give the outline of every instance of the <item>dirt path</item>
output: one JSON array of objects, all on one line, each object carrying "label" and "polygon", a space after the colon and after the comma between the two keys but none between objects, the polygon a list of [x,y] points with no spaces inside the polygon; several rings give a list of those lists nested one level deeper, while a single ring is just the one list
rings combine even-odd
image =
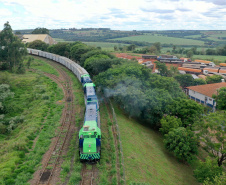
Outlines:
[{"label": "dirt path", "polygon": [[47,62],[56,68],[60,75],[59,77],[52,74],[44,73],[47,76],[56,82],[63,90],[64,94],[64,98],[62,101],[65,106],[62,113],[61,122],[61,126],[57,129],[56,133],[56,137],[52,138],[52,141],[49,149],[44,155],[42,161],[42,169],[36,171],[33,178],[30,182],[30,184],[60,184],[60,177],[61,165],[63,161],[62,156],[67,154],[68,148],[73,135],[77,128],[76,128],[74,123],[75,121],[75,117],[74,98],[72,86],[72,80],[62,68],[62,66],[54,62]]}]

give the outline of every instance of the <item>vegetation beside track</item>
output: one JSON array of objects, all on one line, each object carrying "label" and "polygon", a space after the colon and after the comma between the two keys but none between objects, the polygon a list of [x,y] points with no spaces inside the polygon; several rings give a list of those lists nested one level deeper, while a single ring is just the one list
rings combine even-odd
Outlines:
[{"label": "vegetation beside track", "polygon": [[[15,93],[14,98],[7,100],[6,109],[11,110],[5,115],[8,117],[19,116],[23,116],[24,122],[19,125],[9,133],[1,134],[0,141],[1,139],[0,176],[0,184],[26,184],[28,180],[32,178],[32,174],[39,165],[43,155],[48,149],[51,142],[51,138],[55,136],[55,130],[59,125],[63,104],[56,103],[63,98],[63,94],[62,89],[58,88],[57,84],[40,72],[35,72],[31,70],[26,72],[26,74],[21,75],[1,72],[1,77],[3,74],[7,75],[8,80],[4,82],[10,85],[11,91]],[[36,59],[31,62],[30,68],[35,69],[39,68],[39,70],[44,69],[48,72],[51,73],[55,70],[44,62]]]},{"label": "vegetation beside track", "polygon": [[182,163],[177,160],[165,149],[163,141],[163,136],[155,131],[144,125],[142,125],[133,119],[129,119],[127,115],[115,105],[114,106],[120,131],[123,150],[125,169],[126,176],[126,180],[127,184],[134,183],[164,184],[198,184],[196,180],[193,176],[192,168],[187,165]]}]

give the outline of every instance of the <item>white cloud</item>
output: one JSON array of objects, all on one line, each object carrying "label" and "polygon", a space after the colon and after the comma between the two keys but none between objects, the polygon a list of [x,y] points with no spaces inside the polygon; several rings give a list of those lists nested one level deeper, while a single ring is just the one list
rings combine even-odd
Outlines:
[{"label": "white cloud", "polygon": [[[219,18],[219,14],[222,14],[221,20],[215,24],[216,29],[226,28],[224,24],[226,18],[224,15],[226,11],[226,8],[217,5],[224,1],[218,0],[210,0],[206,1],[202,0],[140,0],[114,0],[110,1],[102,0],[37,0],[33,1],[27,0],[0,0],[0,6],[4,4],[4,8],[0,12],[0,26],[9,20],[14,29],[20,29],[41,27],[54,28],[63,28],[75,27],[79,28],[84,27],[109,27],[113,29],[136,29],[140,30],[147,29],[198,29],[201,24],[203,29],[212,28],[212,22]],[[220,7],[220,11],[212,11],[211,15],[207,12]]]}]

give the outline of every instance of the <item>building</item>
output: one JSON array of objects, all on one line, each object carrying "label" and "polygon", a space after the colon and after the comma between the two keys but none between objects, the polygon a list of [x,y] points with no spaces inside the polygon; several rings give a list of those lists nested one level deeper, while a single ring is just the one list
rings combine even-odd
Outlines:
[{"label": "building", "polygon": [[187,95],[192,99],[199,103],[206,105],[214,109],[214,111],[216,107],[216,103],[215,101],[212,97],[213,94],[217,95],[217,91],[221,88],[224,87],[226,87],[226,83],[224,82],[220,82],[222,83],[206,84],[207,85],[191,86],[186,88]]},{"label": "building", "polygon": [[47,34],[27,34],[23,35],[23,37],[22,41],[23,43],[27,43],[32,42],[36,40],[40,40],[46,43],[47,44],[51,45],[56,44],[57,44],[57,43],[52,37]]}]

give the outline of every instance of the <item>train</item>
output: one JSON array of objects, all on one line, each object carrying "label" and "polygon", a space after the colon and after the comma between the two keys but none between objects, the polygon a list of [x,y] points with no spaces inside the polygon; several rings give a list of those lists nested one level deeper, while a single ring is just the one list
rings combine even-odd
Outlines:
[{"label": "train", "polygon": [[27,48],[28,53],[32,55],[43,57],[54,61],[64,66],[70,70],[78,79],[81,83],[84,91],[85,107],[86,105],[83,125],[79,132],[78,141],[79,139],[79,156],[81,162],[89,161],[94,162],[100,161],[101,155],[101,130],[99,104],[95,89],[95,86],[88,72],[78,64],[68,58],[51,53],[35,49]]}]

